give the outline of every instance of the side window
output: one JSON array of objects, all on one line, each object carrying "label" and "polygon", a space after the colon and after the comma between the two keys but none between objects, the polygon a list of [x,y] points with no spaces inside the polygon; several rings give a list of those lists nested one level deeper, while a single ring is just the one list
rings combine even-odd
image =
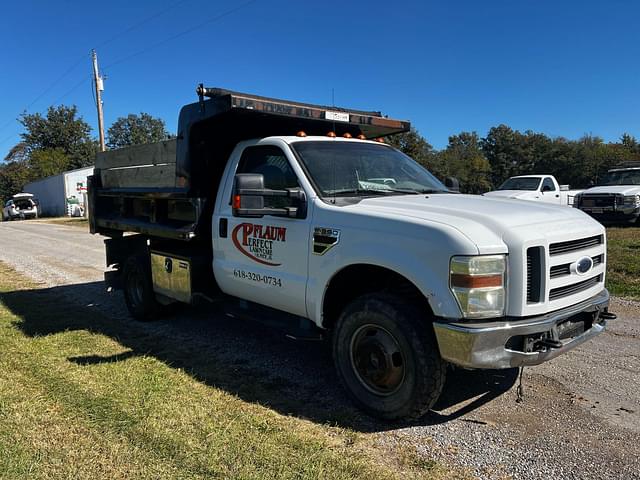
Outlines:
[{"label": "side window", "polygon": [[542,189],[542,191],[555,191],[556,189],[554,184],[550,177],[546,177],[543,182]]},{"label": "side window", "polygon": [[279,190],[299,187],[298,180],[285,155],[280,148],[273,146],[257,146],[246,148],[241,156],[236,173],[256,173],[263,174],[265,188]]}]

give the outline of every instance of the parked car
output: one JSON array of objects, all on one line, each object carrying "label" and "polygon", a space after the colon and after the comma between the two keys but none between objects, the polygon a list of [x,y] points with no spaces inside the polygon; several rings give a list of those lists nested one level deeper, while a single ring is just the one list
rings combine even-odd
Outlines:
[{"label": "parked car", "polygon": [[5,203],[2,213],[2,217],[3,221],[19,219],[38,218],[40,211],[39,203],[33,194],[27,193],[20,193],[15,195]]},{"label": "parked car", "polygon": [[583,190],[570,190],[568,185],[559,185],[554,176],[550,175],[526,175],[524,176],[515,176],[508,179],[496,190],[483,194],[486,196],[501,197],[544,202],[554,204],[565,205],[572,206],[576,195]]},{"label": "parked car", "polygon": [[576,197],[575,206],[604,224],[627,223],[640,223],[640,164],[636,163],[631,166],[625,166],[609,170],[608,174],[595,186],[588,189]]}]

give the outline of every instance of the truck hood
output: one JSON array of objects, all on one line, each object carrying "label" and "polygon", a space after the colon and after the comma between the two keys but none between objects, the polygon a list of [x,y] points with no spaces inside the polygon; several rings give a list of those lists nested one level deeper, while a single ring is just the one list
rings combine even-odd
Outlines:
[{"label": "truck hood", "polygon": [[593,187],[583,191],[583,194],[614,194],[631,195],[635,195],[640,194],[640,185],[614,185],[610,186],[599,186]]},{"label": "truck hood", "polygon": [[350,207],[364,209],[362,213],[378,216],[387,216],[409,220],[414,219],[447,225],[457,229],[471,240],[483,251],[498,250],[508,232],[512,234],[517,230],[520,237],[538,237],[541,232],[566,230],[581,231],[601,230],[600,224],[578,209],[563,206],[533,202],[526,202],[498,197],[487,197],[475,195],[451,194],[430,194],[368,198]]},{"label": "truck hood", "polygon": [[491,191],[482,195],[485,196],[494,197],[513,198],[530,198],[534,197],[540,193],[536,191],[511,190],[497,190],[495,191]]}]

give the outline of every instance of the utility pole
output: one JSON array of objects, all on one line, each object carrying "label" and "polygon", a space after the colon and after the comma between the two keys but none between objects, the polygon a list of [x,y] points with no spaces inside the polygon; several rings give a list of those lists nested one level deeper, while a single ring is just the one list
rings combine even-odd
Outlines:
[{"label": "utility pole", "polygon": [[103,118],[102,90],[104,92],[103,78],[99,75],[97,56],[96,51],[92,50],[93,69],[95,86],[98,121],[100,145],[100,151],[105,151],[104,119]]}]

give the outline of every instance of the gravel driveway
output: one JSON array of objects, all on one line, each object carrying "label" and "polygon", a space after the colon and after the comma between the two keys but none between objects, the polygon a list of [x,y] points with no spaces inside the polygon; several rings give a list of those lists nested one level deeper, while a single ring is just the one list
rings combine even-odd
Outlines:
[{"label": "gravel driveway", "polygon": [[[120,294],[107,294],[102,283],[104,256],[102,238],[89,235],[83,228],[33,221],[0,223],[0,259],[46,286],[42,293],[56,295],[62,300],[98,309],[113,319],[113,327],[104,333],[116,337],[134,353],[150,353],[178,368],[186,368],[205,383],[229,390],[243,398],[266,404],[283,413],[301,416],[320,422],[330,422],[370,433],[383,448],[415,448],[420,455],[466,468],[480,478],[575,479],[640,479],[640,303],[613,298],[611,310],[619,316],[602,336],[551,362],[524,370],[524,402],[516,403],[517,370],[477,372],[452,370],[442,399],[432,412],[416,424],[392,425],[376,422],[354,409],[336,384],[326,347],[322,342],[293,342],[280,333],[240,319],[231,319],[213,307],[189,309],[153,324],[134,324],[129,320]],[[85,319],[85,328],[91,328],[90,319]]]}]

